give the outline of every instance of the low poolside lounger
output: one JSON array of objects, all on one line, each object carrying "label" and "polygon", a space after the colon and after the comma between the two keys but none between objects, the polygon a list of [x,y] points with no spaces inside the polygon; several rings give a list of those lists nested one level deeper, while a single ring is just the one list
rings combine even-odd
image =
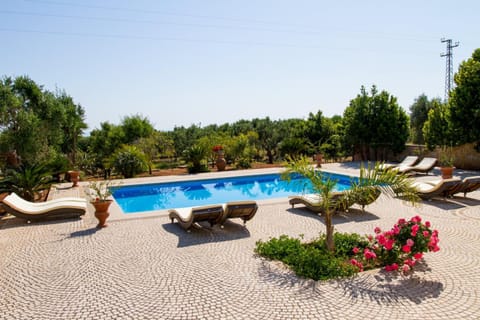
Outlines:
[{"label": "low poolside lounger", "polygon": [[83,198],[74,198],[59,199],[43,202],[36,203],[27,201],[17,195],[17,194],[13,193],[4,198],[2,201],[3,208],[9,213],[17,217],[30,221],[35,221],[59,218],[77,218],[85,214],[87,207],[87,201]]},{"label": "low poolside lounger", "polygon": [[221,222],[222,226],[227,219],[236,218],[241,218],[245,225],[247,221],[252,219],[255,215],[258,209],[258,204],[254,201],[237,201],[235,202],[227,202],[223,207],[224,211],[224,215]]},{"label": "low poolside lounger", "polygon": [[[323,213],[324,209],[322,205],[322,201],[321,197],[317,194],[307,194],[303,195],[289,196],[289,203],[293,209],[296,204],[302,204],[311,211],[317,213]],[[343,192],[333,192],[331,202],[341,201],[340,200],[344,194]],[[351,201],[346,201],[348,202],[342,204],[340,210],[347,211],[349,207],[353,204]]]},{"label": "low poolside lounger", "polygon": [[462,180],[454,189],[449,192],[449,195],[453,195],[459,193],[464,193],[464,197],[466,197],[466,194],[474,191],[480,189],[480,176],[473,176],[471,177],[467,177]]},{"label": "low poolside lounger", "polygon": [[173,223],[175,218],[184,230],[190,229],[194,223],[203,221],[207,221],[212,226],[221,222],[224,214],[223,205],[207,205],[209,206],[195,207],[189,207],[185,208],[173,209],[169,210],[169,217]]},{"label": "low poolside lounger", "polygon": [[435,182],[415,182],[411,185],[417,189],[419,196],[423,199],[430,199],[436,197],[440,197],[445,198],[450,195],[453,190],[455,190],[462,181],[458,178],[453,178],[449,179],[445,179],[439,180]]},{"label": "low poolside lounger", "polygon": [[379,165],[378,169],[381,170],[386,170],[401,166],[404,167],[408,166],[412,166],[417,162],[418,158],[418,156],[408,156],[404,158],[403,161],[397,164],[390,164],[384,163]]},{"label": "low poolside lounger", "polygon": [[408,173],[413,172],[418,173],[418,172],[427,174],[428,176],[428,172],[432,170],[435,166],[437,162],[437,158],[424,157],[417,165],[411,166],[400,166],[392,169],[395,170],[399,173]]}]

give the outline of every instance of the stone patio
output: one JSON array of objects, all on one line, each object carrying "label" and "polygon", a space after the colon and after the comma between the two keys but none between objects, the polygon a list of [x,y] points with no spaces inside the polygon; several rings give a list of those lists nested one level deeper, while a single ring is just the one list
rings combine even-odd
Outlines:
[{"label": "stone patio", "polygon": [[[284,234],[295,236],[302,234],[309,240],[325,230],[322,218],[300,208],[291,209],[286,199],[260,201],[258,214],[244,228],[240,220],[227,223],[224,229],[203,227],[187,233],[176,224],[171,224],[165,211],[125,216],[114,207],[108,228],[97,230],[92,207],[82,219],[28,224],[16,218],[0,221],[0,319],[334,319],[480,319],[480,196],[479,191],[454,199],[423,202],[416,208],[397,200],[382,196],[363,213],[359,209],[334,217],[336,230],[342,232],[373,233],[374,227],[389,228],[401,217],[410,218],[417,213],[439,230],[441,251],[425,254],[425,264],[411,277],[396,276],[375,270],[363,273],[351,279],[317,282],[299,278],[277,263],[264,260],[254,255],[255,242]],[[50,197],[83,195],[83,187],[73,189],[59,184]],[[334,171],[356,173],[358,168],[349,164],[329,164],[324,166]],[[457,171],[456,175],[465,176],[475,173]],[[186,179],[182,177],[161,177],[165,179]]]}]

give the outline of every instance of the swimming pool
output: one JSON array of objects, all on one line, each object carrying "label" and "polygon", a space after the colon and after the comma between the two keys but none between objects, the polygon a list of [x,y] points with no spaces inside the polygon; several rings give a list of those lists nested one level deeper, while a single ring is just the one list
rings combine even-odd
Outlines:
[{"label": "swimming pool", "polygon": [[[294,194],[311,193],[312,189],[311,182],[299,175],[294,175],[290,183],[280,178],[280,174],[263,174],[247,176],[175,182],[137,185],[124,186],[113,188],[113,196],[124,213],[137,213],[156,210],[163,210],[173,208],[191,207],[243,200],[261,200],[287,197]],[[337,181],[336,190],[344,190],[349,188],[351,184],[351,177],[344,175],[329,173],[329,177]]]}]

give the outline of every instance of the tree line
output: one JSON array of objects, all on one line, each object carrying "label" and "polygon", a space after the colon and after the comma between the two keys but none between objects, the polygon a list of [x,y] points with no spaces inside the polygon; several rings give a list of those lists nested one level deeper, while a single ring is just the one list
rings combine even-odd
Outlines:
[{"label": "tree line", "polygon": [[216,157],[215,147],[221,146],[228,163],[239,168],[249,168],[254,161],[276,162],[289,157],[322,153],[325,158],[338,160],[344,157],[353,156],[360,160],[386,160],[389,156],[402,152],[407,142],[425,144],[430,148],[476,142],[478,148],[480,136],[480,49],[477,49],[469,60],[462,62],[454,78],[456,84],[447,103],[437,98],[430,99],[422,93],[411,106],[409,114],[399,105],[396,98],[388,92],[373,86],[368,90],[362,86],[358,95],[352,99],[342,115],[327,117],[320,111],[308,114],[306,118],[275,120],[268,117],[237,121],[233,123],[215,124],[202,127],[194,124],[188,127],[178,126],[172,130],[164,131],[155,129],[149,119],[141,115],[126,115],[119,124],[104,122],[85,137],[84,132],[87,127],[84,108],[63,90],[49,91],[37,84],[27,76],[13,78],[5,76],[0,82],[0,151],[3,156],[4,166],[15,166],[19,162],[24,166],[42,165],[53,173],[63,172],[69,169],[78,168],[87,174],[108,176],[113,173],[129,177],[161,167],[186,163],[192,172],[209,170]]}]

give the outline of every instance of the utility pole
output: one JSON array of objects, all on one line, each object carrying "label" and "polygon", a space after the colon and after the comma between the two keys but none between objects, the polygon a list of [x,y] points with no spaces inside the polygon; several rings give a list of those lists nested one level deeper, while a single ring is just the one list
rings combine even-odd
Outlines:
[{"label": "utility pole", "polygon": [[452,49],[459,46],[459,42],[456,42],[453,46],[452,43],[452,39],[448,39],[442,38],[441,41],[443,43],[447,43],[447,52],[440,55],[442,57],[446,57],[446,68],[445,89],[445,94],[444,98],[445,102],[447,102],[449,97],[449,94],[453,86],[453,54]]}]

